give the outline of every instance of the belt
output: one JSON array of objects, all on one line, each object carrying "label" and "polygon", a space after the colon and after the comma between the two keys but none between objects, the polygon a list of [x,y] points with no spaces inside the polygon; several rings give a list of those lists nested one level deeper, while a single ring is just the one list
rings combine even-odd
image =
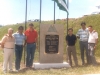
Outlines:
[{"label": "belt", "polygon": [[[14,49],[14,48],[6,48],[6,49]],[[5,48],[5,47],[4,47]]]},{"label": "belt", "polygon": [[96,44],[94,43],[87,43],[90,44]]},{"label": "belt", "polygon": [[24,45],[20,45],[14,44],[17,46],[22,46]]},{"label": "belt", "polygon": [[31,43],[26,43],[29,44],[34,44],[35,42]]}]

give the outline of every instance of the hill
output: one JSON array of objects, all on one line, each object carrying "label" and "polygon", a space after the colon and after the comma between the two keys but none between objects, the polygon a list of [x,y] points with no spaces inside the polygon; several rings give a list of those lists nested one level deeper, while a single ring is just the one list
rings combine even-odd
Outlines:
[{"label": "hill", "polygon": [[[84,16],[80,18],[74,19],[69,19],[69,27],[72,27],[74,29],[74,33],[76,34],[78,30],[81,26],[80,25],[81,22],[83,21],[87,22],[86,23],[87,28],[89,25],[92,25],[95,30],[99,33],[99,38],[100,36],[100,29],[99,31],[100,27],[100,14],[95,14],[97,15],[92,15]],[[7,29],[9,28],[13,28],[14,30],[14,32],[16,32],[19,25],[20,27],[20,25],[24,26],[24,23],[20,23],[20,24],[9,25],[1,27],[0,28],[0,40],[3,36],[4,35],[7,33]],[[67,28],[66,23],[68,22],[65,20],[58,20],[57,19],[56,24],[59,24],[64,25],[64,34],[66,37]],[[35,26],[35,28],[38,32],[39,30],[39,22],[33,22]],[[46,24],[53,24],[53,21],[44,21],[41,23]],[[99,51],[100,53],[99,49],[100,43],[98,43],[98,45],[97,52],[98,50],[97,54],[99,55]],[[76,46],[77,44],[77,48],[79,51],[78,41],[77,43]],[[28,21],[27,26],[29,23]],[[65,46],[65,48],[64,51],[66,48]],[[65,38],[65,37],[64,36],[64,38]],[[99,40],[100,42],[100,39]],[[65,44],[66,46],[66,43]]]}]

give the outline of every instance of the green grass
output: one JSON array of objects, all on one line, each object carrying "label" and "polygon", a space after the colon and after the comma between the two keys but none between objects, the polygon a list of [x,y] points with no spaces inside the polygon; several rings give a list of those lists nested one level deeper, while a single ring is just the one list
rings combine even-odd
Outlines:
[{"label": "green grass", "polygon": [[[78,61],[80,66],[79,67],[69,68],[56,69],[42,70],[31,70],[21,71],[23,72],[13,74],[9,73],[6,75],[75,75],[90,74],[100,74],[100,62],[99,64],[100,60],[100,43],[99,41],[98,44],[95,55],[96,55],[96,59],[99,65],[95,67],[91,65],[85,66],[81,66],[81,60],[80,55],[79,44],[77,40],[76,47],[78,57]],[[85,21],[87,25],[87,26],[92,25],[94,29],[98,32],[100,38],[100,29],[99,31],[100,27],[100,14],[98,14],[96,15],[84,16],[84,17],[76,19],[73,19],[69,20],[69,27],[72,27],[74,30],[74,34],[76,34],[76,32],[77,32],[80,27],[81,29],[80,23],[83,21]],[[0,27],[0,39],[7,33],[7,29],[11,27],[12,28],[14,29],[14,32],[16,32],[19,25],[23,25],[24,27],[24,24],[17,24],[13,25],[10,25],[2,27]],[[66,31],[67,26],[66,25],[66,21],[62,20],[58,20],[60,21],[56,21],[56,24],[61,24],[61,27],[63,24],[64,28],[64,40],[66,35],[67,29]],[[0,68],[1,66],[0,71],[0,75],[3,75],[2,70],[3,56],[2,49],[0,52]],[[39,50],[36,50],[34,62],[39,62]],[[64,61],[66,61],[66,44],[64,41]],[[34,21],[35,28],[39,33],[39,23],[35,22]],[[47,22],[42,22],[42,24],[53,24],[53,21],[45,21]],[[25,58],[22,58],[21,67],[22,68],[24,67],[23,60]],[[27,26],[29,24],[28,22]],[[100,39],[98,40],[100,41]],[[14,61],[13,62],[14,64]]]}]

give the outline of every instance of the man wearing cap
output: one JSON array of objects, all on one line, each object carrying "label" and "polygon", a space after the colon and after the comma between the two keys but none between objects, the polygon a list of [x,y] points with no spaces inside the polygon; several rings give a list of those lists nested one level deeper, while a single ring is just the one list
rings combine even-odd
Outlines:
[{"label": "man wearing cap", "polygon": [[38,39],[38,34],[36,30],[35,31],[34,26],[31,22],[29,25],[29,27],[25,32],[26,39],[26,43],[25,43],[27,48],[26,51],[27,52],[26,55],[27,53],[26,60],[26,67],[28,68],[32,68],[34,56],[36,47],[37,37]]},{"label": "man wearing cap", "polygon": [[78,30],[77,34],[76,35],[78,39],[79,37],[80,50],[81,54],[82,64],[83,66],[85,64],[84,57],[84,48],[86,50],[86,54],[87,64],[89,64],[89,60],[88,49],[88,41],[89,35],[89,31],[86,27],[86,23],[84,22],[82,22],[81,25],[82,28]]},{"label": "man wearing cap", "polygon": [[19,26],[18,29],[18,31],[12,35],[15,37],[15,68],[17,73],[20,69],[20,64],[22,56],[23,49],[23,45],[25,41],[25,35],[23,34],[23,30],[24,30],[23,26]]}]

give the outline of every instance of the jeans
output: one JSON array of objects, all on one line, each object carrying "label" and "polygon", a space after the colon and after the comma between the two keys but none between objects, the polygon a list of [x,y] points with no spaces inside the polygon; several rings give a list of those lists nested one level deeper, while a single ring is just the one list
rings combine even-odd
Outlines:
[{"label": "jeans", "polygon": [[19,70],[20,68],[20,64],[22,56],[23,49],[23,45],[15,45],[15,66],[16,70]]},{"label": "jeans", "polygon": [[88,41],[82,41],[78,42],[80,43],[80,50],[81,54],[82,64],[83,66],[85,64],[84,57],[84,50],[86,50],[86,55],[87,63],[89,63],[89,59],[88,48]]},{"label": "jeans", "polygon": [[31,43],[33,44],[27,44],[27,46],[26,53],[27,51],[26,55],[27,53],[26,60],[26,67],[32,67],[34,58],[35,51],[36,47],[36,43]]}]

